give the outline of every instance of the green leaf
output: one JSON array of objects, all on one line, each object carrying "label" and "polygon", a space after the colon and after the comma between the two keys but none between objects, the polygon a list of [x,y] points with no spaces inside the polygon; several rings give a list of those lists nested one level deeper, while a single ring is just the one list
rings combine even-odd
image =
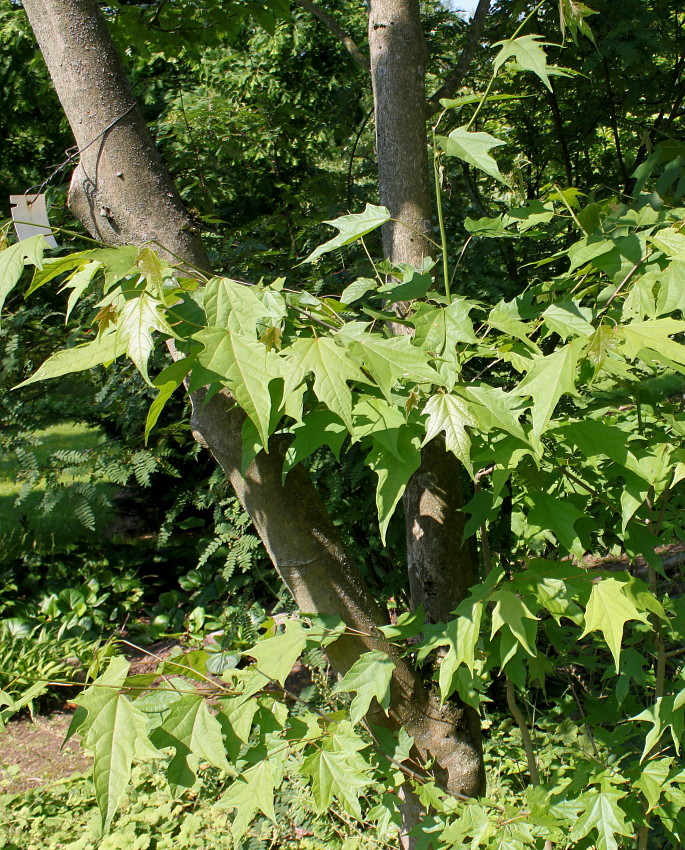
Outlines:
[{"label": "green leaf", "polygon": [[641,774],[635,782],[635,787],[642,791],[648,803],[648,812],[655,808],[658,804],[662,794],[668,786],[667,780],[669,775],[672,759],[668,758],[661,759],[648,762],[644,767]]},{"label": "green leaf", "polygon": [[258,764],[244,771],[214,806],[219,809],[234,808],[236,813],[231,825],[232,836],[236,842],[241,839],[258,810],[275,823],[276,819],[274,808],[274,791],[280,785],[283,776],[282,765],[272,759],[268,760],[264,759]]},{"label": "green leaf", "polygon": [[467,398],[470,403],[470,408],[476,421],[475,427],[479,430],[488,433],[494,429],[499,429],[527,443],[526,435],[519,421],[521,402],[519,397],[505,392],[501,388],[484,385],[466,385],[457,389],[458,393]]},{"label": "green leaf", "polygon": [[585,628],[580,638],[596,630],[601,631],[610,650],[615,662],[617,673],[619,672],[620,652],[623,636],[624,624],[630,620],[637,620],[644,623],[648,622],[646,615],[638,610],[633,603],[623,592],[623,583],[613,578],[607,578],[593,584],[590,597],[585,614]]},{"label": "green leaf", "polygon": [[675,228],[663,229],[647,238],[653,245],[668,256],[681,259],[685,259],[685,235],[681,232],[683,224],[679,223]]},{"label": "green leaf", "polygon": [[391,402],[391,389],[400,381],[410,381],[416,383],[428,382],[432,384],[441,384],[441,376],[428,362],[428,355],[413,345],[411,339],[406,335],[385,339],[367,335],[350,344],[350,352],[359,359],[373,378],[386,399]]},{"label": "green leaf", "polygon": [[493,69],[496,74],[508,59],[512,58],[524,70],[533,71],[551,92],[552,90],[548,75],[547,57],[543,46],[555,46],[551,43],[544,41],[541,35],[526,35],[498,42],[492,47],[502,47],[493,62]]},{"label": "green leaf", "polygon": [[367,234],[390,220],[390,212],[384,207],[367,204],[363,213],[346,215],[334,220],[324,222],[340,230],[337,236],[315,249],[303,262],[307,263],[312,262],[324,254],[353,242]]},{"label": "green leaf", "polygon": [[379,704],[387,714],[390,703],[390,684],[395,664],[391,658],[383,652],[374,650],[363,654],[354,664],[334,689],[332,693],[356,693],[350,705],[350,719],[353,725],[358,723],[366,714],[373,699],[376,698]]},{"label": "green leaf", "polygon": [[288,360],[295,372],[303,377],[310,372],[314,374],[314,391],[318,399],[341,418],[350,431],[352,430],[352,397],[347,381],[369,382],[346,350],[329,337],[323,336],[316,338],[299,338],[291,346]]},{"label": "green leaf", "polygon": [[284,632],[259,642],[253,647],[242,654],[254,658],[256,668],[263,676],[276,681],[283,685],[297,660],[304,650],[311,633],[299,620],[286,620]]},{"label": "green leaf", "polygon": [[507,590],[498,590],[490,595],[490,600],[496,603],[492,614],[491,639],[501,629],[506,626],[516,640],[526,651],[531,656],[535,657],[535,641],[536,627],[535,623],[539,618],[532,613],[522,598]]},{"label": "green leaf", "polygon": [[591,323],[592,311],[588,308],[582,307],[580,303],[569,299],[549,306],[542,315],[546,326],[552,331],[557,333],[564,342],[571,336],[591,337],[595,329]]},{"label": "green leaf", "polygon": [[448,699],[456,687],[455,674],[460,666],[465,665],[473,674],[475,666],[475,651],[479,636],[483,605],[479,602],[474,604],[462,603],[457,612],[457,618],[448,623],[445,630],[445,645],[450,648],[441,663],[439,673],[439,686],[442,703]]},{"label": "green leaf", "polygon": [[498,329],[504,333],[515,337],[521,340],[537,352],[538,350],[537,346],[529,340],[529,335],[531,328],[521,320],[521,308],[516,299],[509,302],[500,301],[490,312],[487,320],[487,324]]},{"label": "green leaf", "polygon": [[297,464],[308,457],[316,450],[325,445],[329,447],[338,460],[343,443],[348,435],[347,429],[339,417],[327,409],[316,409],[303,416],[302,424],[293,426],[292,431],[294,438],[286,452],[283,476]]},{"label": "green leaf", "polygon": [[164,277],[171,274],[171,269],[162,262],[158,254],[148,246],[141,249],[136,259],[136,266],[149,283],[161,293]]},{"label": "green leaf", "polygon": [[410,318],[416,330],[414,341],[414,345],[423,348],[441,357],[448,348],[452,348],[459,342],[475,343],[476,339],[469,313],[474,303],[456,296],[448,306],[439,308],[424,303],[416,304],[416,310]]},{"label": "green leaf", "polygon": [[213,278],[206,286],[203,303],[207,318],[207,326],[230,330],[250,338],[255,335],[257,322],[266,315],[267,310],[258,296],[256,288],[227,278]]},{"label": "green leaf", "polygon": [[581,239],[569,248],[567,253],[571,263],[569,272],[586,265],[589,262],[613,250],[615,246],[615,242],[609,238],[591,236]]},{"label": "green leaf", "polygon": [[341,304],[348,305],[362,298],[369,292],[375,292],[378,286],[378,281],[367,278],[359,278],[345,288],[340,297]]},{"label": "green leaf", "polygon": [[578,373],[577,362],[587,341],[582,338],[577,338],[548,356],[535,358],[532,368],[515,389],[511,393],[520,396],[530,396],[533,401],[532,421],[534,434],[539,437],[543,433],[553,414],[557,404],[562,395],[567,394],[575,395],[575,381]]},{"label": "green leaf", "polygon": [[65,318],[65,324],[67,323],[73,309],[81,296],[89,286],[98,271],[102,268],[102,264],[98,261],[91,261],[82,265],[63,285],[59,291],[63,292],[66,288],[71,290],[68,298],[67,307]]},{"label": "green leaf", "polygon": [[145,443],[147,444],[148,437],[166,403],[176,390],[182,383],[194,365],[197,354],[193,354],[175,361],[168,365],[152,382],[153,386],[159,389],[159,393],[151,404],[147,415],[144,434]]},{"label": "green leaf", "polygon": [[26,265],[31,264],[41,269],[44,251],[48,246],[44,236],[40,234],[23,240],[0,251],[0,312],[7,297],[19,281]]},{"label": "green leaf", "polygon": [[147,383],[151,385],[148,374],[148,360],[154,346],[152,332],[156,331],[168,337],[175,336],[174,332],[167,322],[163,312],[165,306],[158,300],[147,293],[143,292],[126,300],[118,316],[115,335],[118,341],[126,344],[126,352],[138,369]]},{"label": "green leaf", "polygon": [[376,500],[381,538],[385,545],[388,526],[409,479],[421,463],[421,455],[418,445],[418,434],[406,427],[398,433],[396,451],[391,453],[386,446],[376,441],[366,460],[367,465],[375,472],[378,478],[376,493]]},{"label": "green leaf", "polygon": [[39,381],[87,370],[99,365],[113,361],[126,351],[126,343],[118,338],[115,332],[111,332],[105,335],[99,336],[92,342],[62,350],[49,357],[30,378],[19,384],[16,388],[22,387]]},{"label": "green leaf", "polygon": [[101,814],[103,831],[107,830],[130,781],[131,767],[134,756],[143,757],[157,757],[162,755],[152,747],[148,739],[148,717],[118,691],[125,682],[130,665],[124,658],[114,657],[104,674],[97,679],[92,686],[73,701],[87,711],[87,716],[79,727],[83,747],[94,754],[93,778],[97,803]]},{"label": "green leaf", "polygon": [[494,158],[490,155],[489,151],[494,148],[505,144],[505,142],[496,138],[485,132],[471,132],[464,126],[452,131],[448,137],[440,136],[436,137],[446,155],[456,157],[470,164],[508,186],[507,181],[502,175]]},{"label": "green leaf", "polygon": [[192,787],[197,777],[198,762],[202,760],[222,770],[230,771],[223,743],[221,724],[209,711],[205,697],[200,694],[183,694],[179,699],[173,702],[161,725],[156,728],[151,736],[151,742],[159,749],[173,748],[175,753],[167,768],[167,778],[172,786]]},{"label": "green leaf", "polygon": [[433,396],[429,399],[423,411],[428,417],[426,424],[426,435],[422,445],[427,444],[441,432],[444,432],[446,449],[454,454],[464,465],[468,471],[472,472],[470,453],[471,440],[465,429],[469,427],[477,427],[477,421],[474,416],[467,401],[459,396],[440,393]]},{"label": "green leaf", "polygon": [[504,216],[502,220],[503,226],[507,227],[512,224],[517,224],[518,230],[522,233],[539,225],[548,223],[554,216],[554,208],[552,203],[543,204],[540,200],[530,199],[523,206],[510,209]]},{"label": "green leaf", "polygon": [[433,285],[434,281],[430,272],[435,263],[431,259],[423,262],[423,268],[419,269],[407,264],[396,264],[382,263],[379,270],[384,270],[391,276],[388,282],[378,288],[377,293],[383,296],[387,303],[395,303],[399,301],[406,301],[424,297],[428,291]]},{"label": "green leaf", "polygon": [[478,103],[482,100],[487,102],[520,99],[527,97],[530,95],[510,94],[501,94],[489,95],[485,98],[481,95],[465,95],[452,99],[441,99],[440,102],[444,109],[450,109],[464,105]]},{"label": "green leaf", "polygon": [[267,448],[268,442],[272,400],[269,390],[269,382],[283,374],[280,358],[255,339],[230,331],[210,326],[193,337],[205,347],[196,357],[201,365],[220,376],[235,398],[239,406],[245,411],[256,427],[263,445]]},{"label": "green leaf", "polygon": [[657,698],[654,705],[650,706],[630,720],[651,722],[652,727],[646,737],[642,757],[643,761],[652,750],[660,741],[664,732],[670,729],[671,735],[676,752],[680,754],[680,745],[685,733],[685,688],[679,693]]},{"label": "green leaf", "polygon": [[549,537],[544,533],[548,530],[552,531],[560,546],[577,557],[582,558],[586,550],[584,543],[575,527],[576,521],[587,517],[566,499],[560,499],[541,491],[533,491],[528,494],[528,499],[532,505],[527,517],[527,538],[538,536]]},{"label": "green leaf", "polygon": [[625,813],[617,803],[625,794],[614,790],[592,789],[579,797],[577,802],[582,803],[584,808],[579,813],[571,830],[569,837],[572,842],[577,841],[589,835],[592,830],[596,830],[597,837],[596,842],[597,850],[618,850],[619,846],[615,838],[616,834],[624,836],[631,836],[633,831],[625,821]]},{"label": "green leaf", "polygon": [[622,349],[626,356],[630,358],[635,358],[639,356],[642,349],[649,349],[672,360],[677,364],[685,365],[685,346],[670,339],[670,335],[685,333],[685,321],[665,318],[640,322],[635,322],[621,326],[621,331],[625,340]]},{"label": "green leaf", "polygon": [[303,775],[311,777],[311,788],[316,810],[321,813],[330,809],[334,795],[347,811],[361,821],[362,815],[358,797],[371,783],[368,764],[358,752],[366,746],[360,738],[352,733],[338,732],[326,740],[320,749],[315,752],[306,759],[301,769]]}]

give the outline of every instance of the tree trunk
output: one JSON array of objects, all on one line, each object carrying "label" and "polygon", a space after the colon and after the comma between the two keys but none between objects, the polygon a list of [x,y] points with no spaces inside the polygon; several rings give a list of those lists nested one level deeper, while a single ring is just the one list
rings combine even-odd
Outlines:
[{"label": "tree trunk", "polygon": [[[396,660],[389,721],[378,708],[369,718],[370,722],[404,727],[415,738],[418,751],[435,762],[434,769],[451,790],[466,794],[480,793],[483,785],[482,761],[473,721],[460,707],[439,708],[407,661],[376,631],[384,617],[340,540],[306,472],[300,468],[290,471],[284,488],[281,483],[282,453],[276,440],[273,452],[259,455],[241,475],[243,415],[225,395],[217,395],[206,405],[202,391],[192,395],[194,435],[205,443],[226,472],[250,516],[274,564],[302,610],[339,615],[360,634],[330,645],[330,659],[341,674],[367,649],[383,649]],[[145,126],[96,0],[24,0],[24,5],[82,156],[74,173],[69,196],[70,207],[95,237],[110,245],[155,243],[181,261],[208,270],[207,256]],[[415,205],[408,196],[402,208],[425,216],[424,201]],[[413,241],[421,252],[425,241],[419,236]],[[398,231],[397,240],[408,238]]]},{"label": "tree trunk", "polygon": [[[425,237],[432,234],[432,210],[427,158],[425,71],[427,56],[418,0],[371,0],[369,12],[369,40],[374,98],[380,203],[388,208],[393,220],[384,226],[383,241],[385,256],[393,262],[420,266],[425,257],[433,256],[433,246]],[[462,499],[459,462],[445,451],[443,443],[435,440],[422,451],[422,464],[407,485],[404,498],[409,579],[413,608],[422,603],[431,622],[444,621],[466,593],[473,580],[473,565],[469,548],[463,545]],[[457,701],[441,708],[435,696],[431,700],[431,713],[442,713],[455,749],[445,782],[451,790],[472,796],[484,793],[485,779],[478,713]],[[408,850],[417,843],[407,834],[421,815],[417,799],[408,793],[403,808],[404,824],[402,846]]]}]

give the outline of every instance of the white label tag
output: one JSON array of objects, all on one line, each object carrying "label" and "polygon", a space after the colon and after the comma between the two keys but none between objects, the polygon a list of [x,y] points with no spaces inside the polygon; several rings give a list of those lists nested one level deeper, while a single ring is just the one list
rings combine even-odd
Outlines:
[{"label": "white label tag", "polygon": [[18,239],[24,240],[42,233],[51,248],[57,249],[58,245],[52,233],[48,219],[45,194],[10,195],[11,213]]}]

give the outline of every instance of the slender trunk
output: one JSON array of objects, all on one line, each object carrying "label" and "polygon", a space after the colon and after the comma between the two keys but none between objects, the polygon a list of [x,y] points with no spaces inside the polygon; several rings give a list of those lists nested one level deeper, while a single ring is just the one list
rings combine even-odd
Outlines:
[{"label": "slender trunk", "polygon": [[[473,748],[474,722],[459,706],[439,709],[413,669],[377,631],[384,617],[340,540],[307,474],[301,467],[290,472],[285,487],[281,485],[282,450],[277,441],[270,453],[257,455],[243,476],[241,469],[243,416],[226,396],[218,395],[205,405],[203,390],[192,395],[194,435],[208,447],[225,471],[252,520],[274,564],[302,610],[339,615],[359,633],[330,646],[331,661],[343,673],[367,649],[380,648],[396,660],[389,722],[378,708],[368,718],[370,722],[406,727],[422,757],[434,760],[434,771],[451,790],[466,794],[478,793],[483,786],[481,751]],[[158,243],[170,254],[190,264],[208,269],[207,257],[147,131],[96,0],[25,0],[24,5],[82,155],[74,173],[69,198],[71,207],[92,234],[110,245]]]},{"label": "slender trunk", "polygon": [[[374,99],[380,200],[394,219],[383,228],[384,255],[393,262],[420,266],[424,258],[433,256],[433,247],[424,235],[432,234],[432,209],[427,156],[425,74],[427,55],[418,0],[371,0],[369,12],[369,41]],[[446,620],[466,592],[473,579],[473,566],[469,549],[463,545],[462,499],[459,464],[436,439],[422,450],[422,465],[409,482],[404,495],[409,580],[413,607],[423,604],[430,621]],[[440,710],[437,700],[432,699],[432,712],[442,712],[455,743],[445,782],[451,789],[472,796],[485,792],[480,723],[476,711],[456,701]],[[404,806],[404,848],[411,848],[415,842],[406,834],[419,816],[420,808],[409,793]]]}]

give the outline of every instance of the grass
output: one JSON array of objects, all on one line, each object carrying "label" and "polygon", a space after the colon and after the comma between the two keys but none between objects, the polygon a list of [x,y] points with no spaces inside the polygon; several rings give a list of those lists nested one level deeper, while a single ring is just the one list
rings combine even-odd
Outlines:
[{"label": "grass", "polygon": [[[75,491],[75,485],[89,481],[88,465],[81,469],[72,467],[66,471],[58,473],[56,478],[62,497],[52,510],[46,512],[44,503],[47,489],[45,476],[41,475],[33,482],[29,494],[17,501],[25,484],[20,480],[21,464],[16,454],[0,458],[0,559],[13,556],[29,548],[42,551],[63,548],[93,531],[86,528],[76,514],[82,500]],[[58,451],[88,452],[102,442],[103,436],[100,430],[78,422],[63,422],[32,432],[39,444],[29,448],[40,470],[48,468],[51,456]],[[111,509],[96,502],[92,506],[96,532],[104,529],[111,518]],[[94,485],[99,496],[109,496],[112,488],[104,481]]]}]

